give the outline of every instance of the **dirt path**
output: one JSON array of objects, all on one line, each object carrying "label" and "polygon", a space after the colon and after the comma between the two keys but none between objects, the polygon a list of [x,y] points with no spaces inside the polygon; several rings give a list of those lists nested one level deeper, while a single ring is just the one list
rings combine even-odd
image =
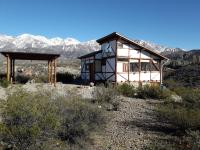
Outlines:
[{"label": "dirt path", "polygon": [[141,99],[127,98],[123,97],[121,102],[119,111],[114,111],[112,116],[113,116],[111,120],[109,122],[106,129],[106,134],[98,140],[105,142],[97,142],[97,144],[94,149],[98,149],[119,150],[135,150],[146,149],[143,147],[151,142],[151,139],[154,139],[160,136],[160,131],[157,131],[157,127],[159,126],[159,122],[157,122],[153,114],[153,111],[154,107],[153,103],[157,103],[157,101],[153,100],[145,100]]}]

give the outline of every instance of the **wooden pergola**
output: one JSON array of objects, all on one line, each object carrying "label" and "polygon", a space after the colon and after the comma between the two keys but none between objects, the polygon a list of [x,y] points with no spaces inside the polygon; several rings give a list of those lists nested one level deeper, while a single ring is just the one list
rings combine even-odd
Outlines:
[{"label": "wooden pergola", "polygon": [[7,81],[9,81],[11,83],[15,82],[15,60],[33,60],[48,61],[48,79],[49,83],[56,85],[56,76],[57,58],[61,55],[59,54],[54,54],[40,53],[36,53],[18,52],[10,52],[2,51],[0,53],[6,57],[7,65],[6,73],[7,75]]}]

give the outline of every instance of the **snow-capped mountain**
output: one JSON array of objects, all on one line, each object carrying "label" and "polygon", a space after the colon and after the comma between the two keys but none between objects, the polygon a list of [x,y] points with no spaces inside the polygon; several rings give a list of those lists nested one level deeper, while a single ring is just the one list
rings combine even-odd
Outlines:
[{"label": "snow-capped mountain", "polygon": [[160,45],[154,43],[149,41],[139,40],[134,40],[134,42],[138,43],[138,44],[148,48],[150,48],[156,51],[165,55],[172,53],[178,52],[181,51],[185,51],[184,49],[176,48],[171,48],[166,46]]},{"label": "snow-capped mountain", "polygon": [[0,35],[0,48],[5,48],[5,46],[8,46],[14,48],[42,48],[54,46],[63,45],[71,45],[78,44],[81,42],[75,39],[71,38],[62,39],[58,37],[50,39],[47,38],[43,36],[37,35],[38,36],[27,34],[23,34],[21,35],[16,37],[4,35]]},{"label": "snow-capped mountain", "polygon": [[[77,57],[84,54],[94,51],[99,50],[100,48],[99,44],[94,40],[84,42],[80,42],[79,40],[73,38],[69,38],[63,39],[58,37],[49,39],[44,36],[27,34],[21,34],[23,35],[16,36],[0,35],[0,51],[21,51],[42,52],[46,52],[46,51],[50,52],[59,53],[64,57]],[[140,40],[133,40],[137,43],[145,47],[148,47],[157,51],[157,52],[161,52],[166,55],[183,50],[178,48],[171,48],[164,46],[159,45],[148,41]]]},{"label": "snow-capped mountain", "polygon": [[61,53],[62,56],[67,57],[76,57],[92,51],[99,50],[99,44],[94,40],[89,41],[85,42],[80,42],[80,41],[73,38],[69,38],[63,39],[58,37],[49,39],[43,36],[37,35],[37,36],[29,34],[23,34],[19,36],[14,36],[0,35],[0,50],[3,51],[25,51],[44,52],[48,51],[49,52]]}]

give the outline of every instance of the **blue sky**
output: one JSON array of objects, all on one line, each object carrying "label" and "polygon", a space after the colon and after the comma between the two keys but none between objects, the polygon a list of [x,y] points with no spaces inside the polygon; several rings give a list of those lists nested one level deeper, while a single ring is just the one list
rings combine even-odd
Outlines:
[{"label": "blue sky", "polygon": [[110,33],[116,31],[121,33],[133,39],[141,39],[172,47],[177,47],[189,49],[200,48],[200,0],[0,0],[0,34],[14,35],[14,36],[26,33],[37,35],[43,35],[50,38],[55,37],[62,37],[60,38],[72,37],[81,41],[85,41],[93,39],[97,39]]}]

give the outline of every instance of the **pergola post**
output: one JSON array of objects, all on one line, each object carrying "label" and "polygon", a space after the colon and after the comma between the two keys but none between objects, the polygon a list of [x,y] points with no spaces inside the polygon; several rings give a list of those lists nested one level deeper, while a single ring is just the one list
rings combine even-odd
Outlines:
[{"label": "pergola post", "polygon": [[6,58],[7,58],[7,80],[9,83],[10,79],[10,56],[8,54]]},{"label": "pergola post", "polygon": [[10,82],[12,85],[13,81],[13,59],[11,57],[10,62]]},{"label": "pergola post", "polygon": [[7,81],[12,83],[13,82],[15,81],[15,60],[43,60],[48,61],[48,81],[52,84],[56,85],[57,80],[56,73],[56,68],[57,64],[56,59],[61,55],[57,54],[49,54],[37,53],[33,53],[15,52],[0,52],[0,53],[6,57],[6,75]]},{"label": "pergola post", "polygon": [[56,78],[56,68],[57,64],[56,61],[56,57],[54,60],[54,86],[56,86],[56,81],[57,83]]},{"label": "pergola post", "polygon": [[50,63],[50,79],[52,85],[53,82],[53,60],[51,60]]},{"label": "pergola post", "polygon": [[48,60],[48,81],[50,84],[51,80],[51,60]]},{"label": "pergola post", "polygon": [[15,83],[15,59],[13,59],[13,65],[12,63],[13,67],[13,72],[12,70],[13,74],[13,80]]}]

